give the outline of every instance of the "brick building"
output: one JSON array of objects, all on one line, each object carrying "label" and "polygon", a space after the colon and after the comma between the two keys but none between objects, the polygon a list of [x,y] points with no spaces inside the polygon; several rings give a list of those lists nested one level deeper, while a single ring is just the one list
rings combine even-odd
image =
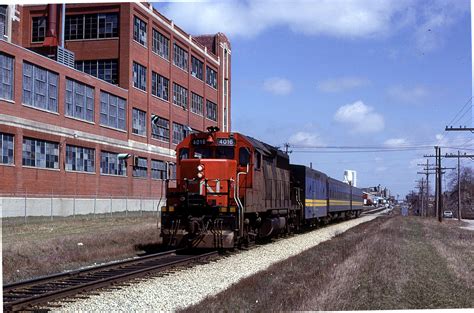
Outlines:
[{"label": "brick building", "polygon": [[144,197],[157,199],[162,198],[163,179],[174,177],[175,147],[189,131],[203,131],[209,126],[217,126],[226,131],[230,131],[230,43],[222,33],[194,37],[186,33],[147,3],[103,3],[99,4],[67,4],[65,9],[60,5],[0,5],[0,116],[0,189],[4,200],[10,196],[40,197],[44,195],[53,195],[61,200],[76,196],[85,199],[98,197],[131,198]]}]

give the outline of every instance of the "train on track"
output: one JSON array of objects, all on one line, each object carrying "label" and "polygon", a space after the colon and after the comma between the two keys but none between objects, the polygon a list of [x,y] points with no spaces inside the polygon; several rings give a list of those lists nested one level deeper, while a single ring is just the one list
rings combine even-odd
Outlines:
[{"label": "train on track", "polygon": [[161,234],[164,244],[177,247],[216,248],[232,248],[258,240],[297,231],[303,227],[311,226],[337,218],[359,217],[363,206],[362,191],[350,185],[329,177],[323,173],[305,166],[290,164],[289,155],[275,147],[239,133],[229,132],[220,132],[217,127],[209,127],[207,132],[189,134],[176,148],[177,156],[176,179],[166,181],[167,202],[161,211]]}]

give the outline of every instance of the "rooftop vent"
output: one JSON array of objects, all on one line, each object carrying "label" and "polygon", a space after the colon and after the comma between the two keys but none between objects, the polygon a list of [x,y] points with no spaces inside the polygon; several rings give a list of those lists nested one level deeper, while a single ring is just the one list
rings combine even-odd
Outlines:
[{"label": "rooftop vent", "polygon": [[57,62],[64,64],[69,67],[74,68],[75,62],[75,57],[74,52],[71,51],[64,48],[60,46],[58,46],[57,49],[57,54],[56,58]]}]

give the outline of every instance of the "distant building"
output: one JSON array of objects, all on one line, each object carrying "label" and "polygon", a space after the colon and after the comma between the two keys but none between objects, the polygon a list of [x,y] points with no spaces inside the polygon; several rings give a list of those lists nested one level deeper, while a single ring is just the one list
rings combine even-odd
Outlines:
[{"label": "distant building", "polygon": [[231,131],[231,50],[230,43],[224,34],[191,36],[153,8],[149,2],[129,3],[66,4],[64,18],[61,5],[0,5],[0,177],[0,195],[38,197],[51,194],[60,199],[78,196],[85,198],[104,197],[123,198],[150,197],[156,199],[162,198],[163,180],[175,178],[175,147],[191,130],[203,131],[210,126],[217,126],[226,131]]},{"label": "distant building", "polygon": [[345,170],[344,173],[343,181],[346,183],[353,185],[351,186],[357,187],[357,172],[353,170]]}]

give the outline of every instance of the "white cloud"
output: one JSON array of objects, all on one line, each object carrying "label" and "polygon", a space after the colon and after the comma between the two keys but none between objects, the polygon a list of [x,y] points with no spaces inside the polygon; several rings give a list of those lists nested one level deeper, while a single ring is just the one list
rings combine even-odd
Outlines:
[{"label": "white cloud", "polygon": [[317,83],[318,89],[324,92],[337,92],[344,91],[367,85],[370,83],[368,79],[364,78],[356,77],[343,77],[339,78],[333,79],[328,79]]},{"label": "white cloud", "polygon": [[361,100],[342,106],[338,109],[333,118],[338,122],[343,123],[351,127],[351,130],[355,133],[371,133],[380,131],[384,129],[384,119],[382,115],[378,113],[374,112],[373,108],[364,104]]},{"label": "white cloud", "polygon": [[[246,37],[253,37],[272,27],[281,26],[287,27],[295,32],[311,35],[321,34],[339,37],[348,37],[352,38],[376,36],[386,36],[402,18],[400,16],[411,2],[406,0],[394,1],[366,0],[351,1],[345,0],[324,0],[314,1],[300,0],[286,1],[282,0],[264,1],[246,1],[230,0],[228,1],[209,1],[194,3],[178,3],[174,2],[166,4],[161,11],[185,29],[191,29],[196,33],[210,33],[223,32],[230,36],[236,35]],[[196,18],[196,12],[199,12],[199,18]]]},{"label": "white cloud", "polygon": [[292,146],[305,147],[323,146],[325,145],[322,139],[318,134],[301,131],[296,133],[291,136],[290,137],[288,141]]},{"label": "white cloud", "polygon": [[287,80],[287,79],[275,77],[275,78],[266,79],[263,84],[263,88],[267,91],[277,95],[285,95],[289,94],[293,90],[293,86],[291,82],[292,81]]},{"label": "white cloud", "polygon": [[394,86],[390,87],[387,91],[390,96],[402,102],[414,104],[419,103],[426,98],[429,94],[427,87],[419,86],[409,87],[398,85],[400,86]]},{"label": "white cloud", "polygon": [[406,139],[402,138],[393,138],[385,141],[384,144],[385,145],[389,147],[400,147],[405,146],[409,143],[408,142]]}]

